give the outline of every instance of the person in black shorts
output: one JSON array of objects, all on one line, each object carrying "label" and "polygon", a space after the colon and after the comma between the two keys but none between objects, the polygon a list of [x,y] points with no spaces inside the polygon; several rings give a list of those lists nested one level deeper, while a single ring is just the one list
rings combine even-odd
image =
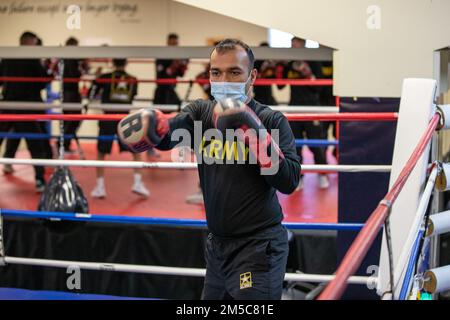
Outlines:
[{"label": "person in black shorts", "polygon": [[[95,81],[91,89],[90,96],[94,96],[101,92],[101,102],[112,104],[131,104],[134,97],[137,93],[137,85],[136,78],[130,75],[125,71],[126,63],[126,59],[113,59],[114,70],[113,72],[100,75]],[[99,121],[99,139],[97,143],[98,160],[104,160],[106,155],[111,153],[113,144],[113,140],[109,139],[102,139],[103,136],[115,136],[118,121]],[[104,168],[96,168],[97,178],[96,185],[90,195],[96,198],[102,198],[106,197],[106,192],[104,180]],[[148,197],[150,193],[143,184],[141,171],[135,168],[134,179],[134,183],[132,187],[133,192],[145,197]],[[112,111],[104,110],[104,114],[112,114],[123,113],[125,110],[116,110]],[[120,152],[129,151],[127,147],[119,141],[119,146]],[[134,161],[140,161],[140,155],[132,153]],[[104,82],[101,80],[115,80],[115,82]]]},{"label": "person in black shorts", "polygon": [[[180,143],[171,136],[181,132],[190,133],[187,141],[197,154],[198,171],[205,202],[206,219],[209,232],[205,247],[206,270],[202,299],[281,299],[284,278],[289,248],[287,230],[282,226],[283,214],[276,192],[291,194],[299,183],[301,166],[299,157],[296,152],[294,138],[287,119],[283,114],[255,101],[248,95],[257,76],[252,50],[244,43],[235,39],[225,39],[215,46],[210,58],[211,67],[210,72],[211,90],[214,100],[196,100],[185,107],[176,117],[168,119],[158,110],[142,110],[121,120],[118,126],[119,138],[136,152],[142,152],[152,146],[162,150],[172,149]],[[219,134],[227,129],[237,134],[236,139],[221,139]],[[251,162],[246,155],[255,156],[257,161]],[[224,163],[219,159],[228,159]]]}]

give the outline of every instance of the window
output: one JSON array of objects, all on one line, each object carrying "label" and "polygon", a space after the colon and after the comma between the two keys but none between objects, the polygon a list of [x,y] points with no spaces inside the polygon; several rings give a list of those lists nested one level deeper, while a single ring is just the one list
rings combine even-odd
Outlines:
[{"label": "window", "polygon": [[[291,46],[291,40],[293,36],[292,34],[282,31],[275,29],[269,29],[268,31],[269,45],[270,47],[283,48],[290,48]],[[319,48],[319,43],[315,41],[307,39],[305,45],[306,48]]]}]

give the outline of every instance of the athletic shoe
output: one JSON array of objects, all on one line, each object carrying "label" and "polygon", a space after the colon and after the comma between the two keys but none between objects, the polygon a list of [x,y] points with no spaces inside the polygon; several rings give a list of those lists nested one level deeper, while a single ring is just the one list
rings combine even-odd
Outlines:
[{"label": "athletic shoe", "polygon": [[329,181],[327,175],[323,174],[320,174],[318,178],[319,180],[319,188],[322,189],[326,189],[330,186]]},{"label": "athletic shoe", "polygon": [[105,188],[103,184],[97,184],[93,190],[92,189],[91,195],[92,197],[97,198],[102,198],[106,197],[106,192]]},{"label": "athletic shoe", "polygon": [[190,204],[203,204],[204,202],[204,200],[203,195],[201,191],[198,192],[193,194],[186,197],[186,202]]},{"label": "athletic shoe", "polygon": [[147,198],[150,194],[149,190],[145,187],[143,183],[139,181],[140,182],[135,182],[132,188],[132,192],[133,192]]},{"label": "athletic shoe", "polygon": [[3,167],[3,173],[6,175],[11,174],[15,171],[14,170],[11,164],[4,164]]}]

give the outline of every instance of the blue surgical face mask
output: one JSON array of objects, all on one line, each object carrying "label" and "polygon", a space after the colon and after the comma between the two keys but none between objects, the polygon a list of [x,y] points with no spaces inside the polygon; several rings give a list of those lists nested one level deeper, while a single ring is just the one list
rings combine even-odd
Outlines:
[{"label": "blue surgical face mask", "polygon": [[230,98],[246,103],[249,99],[248,95],[248,91],[246,91],[246,86],[248,82],[251,78],[251,73],[248,79],[244,82],[215,82],[211,81],[211,94],[217,102],[224,99]]}]

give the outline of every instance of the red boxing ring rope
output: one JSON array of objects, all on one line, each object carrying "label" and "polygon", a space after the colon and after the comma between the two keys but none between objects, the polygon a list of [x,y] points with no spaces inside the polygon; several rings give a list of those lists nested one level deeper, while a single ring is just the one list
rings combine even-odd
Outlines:
[{"label": "red boxing ring rope", "polygon": [[[396,121],[399,114],[391,112],[392,113],[343,113],[337,114],[333,113],[327,114],[328,113],[318,114],[285,114],[287,119],[293,121],[312,121],[316,120],[321,121]],[[78,121],[85,120],[93,120],[116,121],[120,120],[129,114],[0,114],[0,122],[11,121],[21,121],[54,120]],[[167,115],[167,117],[175,116],[177,114],[173,113],[172,115]]]},{"label": "red boxing ring rope", "polygon": [[[81,81],[95,81],[98,83],[115,83],[119,82],[142,83],[171,84],[186,83],[210,84],[209,79],[204,79],[186,80],[173,78],[159,79],[97,79],[89,77],[90,78],[63,78],[62,82],[69,83],[77,83]],[[258,86],[261,85],[287,85],[310,86],[333,86],[333,79],[317,79],[313,80],[305,79],[256,79],[254,85]],[[61,79],[57,79],[52,77],[0,77],[0,82],[50,82],[55,80],[61,81]]]},{"label": "red boxing ring rope", "polygon": [[440,120],[440,114],[435,114],[431,120],[426,131],[421,138],[419,142],[399,176],[390,190],[372,213],[362,229],[350,247],[336,272],[336,276],[327,286],[317,299],[320,300],[335,300],[341,297],[347,285],[347,279],[356,272],[362,261],[388,216],[390,210],[390,206],[394,203],[410,175],[419,159],[422,155],[433,135],[437,127]]}]

